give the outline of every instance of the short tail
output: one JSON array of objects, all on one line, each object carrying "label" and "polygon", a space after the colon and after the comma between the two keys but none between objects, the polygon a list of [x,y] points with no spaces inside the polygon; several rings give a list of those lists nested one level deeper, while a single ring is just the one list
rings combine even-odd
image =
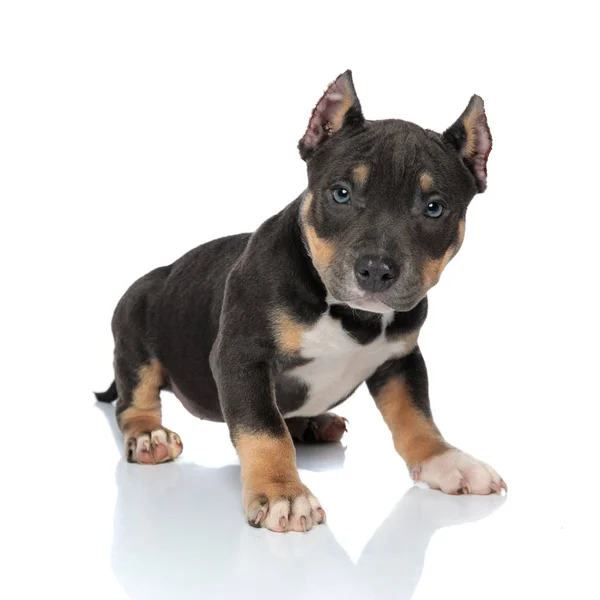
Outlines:
[{"label": "short tail", "polygon": [[99,393],[95,393],[96,399],[101,402],[110,403],[117,399],[118,395],[117,390],[116,383],[114,380],[107,391]]}]

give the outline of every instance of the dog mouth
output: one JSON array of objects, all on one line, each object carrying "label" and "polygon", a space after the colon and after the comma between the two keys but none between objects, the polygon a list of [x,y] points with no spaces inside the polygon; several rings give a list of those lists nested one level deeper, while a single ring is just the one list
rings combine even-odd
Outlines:
[{"label": "dog mouth", "polygon": [[416,295],[412,295],[391,299],[379,294],[370,294],[351,300],[344,301],[348,306],[352,308],[369,312],[384,314],[392,312],[407,312],[411,310],[420,302],[421,298]]},{"label": "dog mouth", "polygon": [[369,312],[385,314],[394,311],[394,309],[383,302],[374,298],[363,298],[352,301],[347,301],[346,304],[351,308]]}]

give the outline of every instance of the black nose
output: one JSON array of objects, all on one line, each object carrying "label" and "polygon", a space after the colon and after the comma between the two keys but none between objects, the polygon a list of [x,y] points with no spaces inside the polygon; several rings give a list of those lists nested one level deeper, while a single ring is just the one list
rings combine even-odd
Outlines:
[{"label": "black nose", "polygon": [[398,276],[398,268],[395,262],[388,257],[384,257],[373,255],[365,255],[356,260],[355,269],[356,278],[360,287],[369,292],[380,292],[389,288]]}]

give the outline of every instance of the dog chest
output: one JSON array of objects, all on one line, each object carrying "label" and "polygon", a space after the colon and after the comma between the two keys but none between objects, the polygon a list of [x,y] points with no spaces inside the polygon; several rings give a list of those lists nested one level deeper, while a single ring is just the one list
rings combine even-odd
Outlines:
[{"label": "dog chest", "polygon": [[311,361],[286,372],[285,377],[297,378],[309,389],[304,404],[295,410],[284,414],[285,417],[304,416],[314,416],[327,411],[329,407],[348,395],[380,366],[390,358],[402,356],[411,350],[414,345],[414,335],[387,341],[384,333],[387,322],[384,316],[381,333],[368,344],[360,344],[344,329],[340,320],[325,314],[312,329],[303,333],[301,356]]}]

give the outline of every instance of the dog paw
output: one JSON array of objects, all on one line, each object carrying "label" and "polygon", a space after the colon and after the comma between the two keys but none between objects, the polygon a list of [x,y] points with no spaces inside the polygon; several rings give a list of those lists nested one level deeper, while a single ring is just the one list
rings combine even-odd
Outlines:
[{"label": "dog paw", "polygon": [[143,464],[156,464],[166,462],[174,459],[180,455],[183,449],[182,441],[177,434],[164,428],[161,428],[146,432],[141,433],[136,436],[128,436],[125,443],[125,449],[128,462]]},{"label": "dog paw", "polygon": [[314,443],[323,442],[332,443],[339,442],[347,431],[348,420],[333,413],[328,412],[314,417],[298,417],[287,420],[288,428],[293,438],[297,441],[304,443]]},{"label": "dog paw", "polygon": [[252,491],[244,490],[246,516],[248,523],[254,527],[263,527],[275,532],[285,532],[289,531],[304,532],[309,531],[313,526],[324,522],[326,518],[325,513],[316,497],[303,484],[270,484],[264,491]]},{"label": "dog paw", "polygon": [[452,449],[427,460],[422,464],[411,469],[412,480],[426,483],[433,489],[438,489],[448,494],[468,494],[485,495],[493,493],[500,494],[502,489],[507,490],[507,485],[494,469],[488,465],[457,449]]}]

